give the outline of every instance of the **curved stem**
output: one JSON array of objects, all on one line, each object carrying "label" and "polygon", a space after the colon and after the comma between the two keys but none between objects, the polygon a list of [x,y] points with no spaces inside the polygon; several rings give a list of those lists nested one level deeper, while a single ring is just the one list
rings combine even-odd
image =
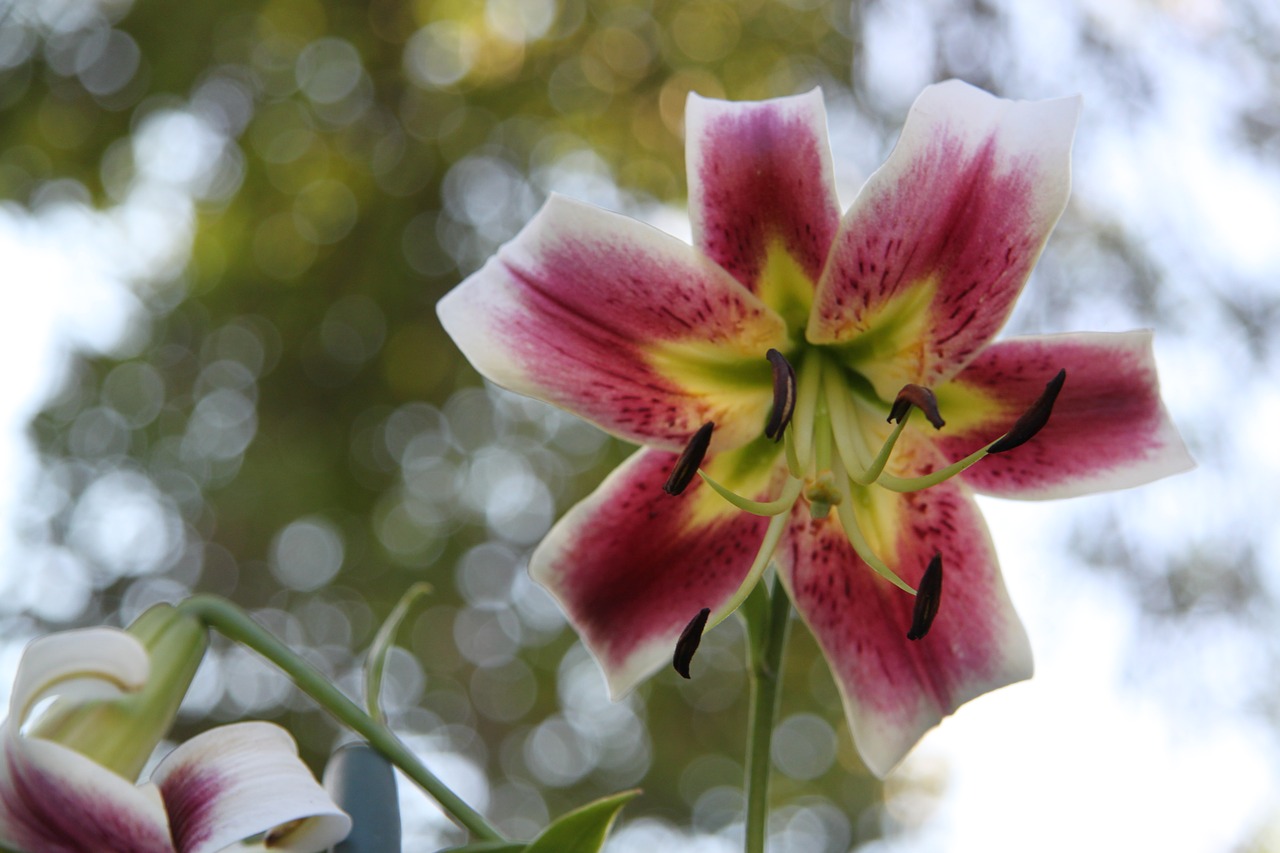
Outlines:
[{"label": "curved stem", "polygon": [[767,617],[757,629],[751,642],[751,703],[749,712],[746,772],[747,802],[745,844],[745,853],[765,853],[769,804],[769,774],[771,763],[771,741],[778,704],[783,653],[790,624],[790,601],[780,580],[774,579]]},{"label": "curved stem", "polygon": [[286,645],[255,622],[249,614],[235,604],[216,596],[196,595],[177,605],[178,609],[193,615],[231,640],[251,648],[286,673],[294,683],[342,723],[363,737],[375,749],[403,771],[436,801],[446,813],[478,839],[497,841],[504,840],[504,836],[427,769],[418,758],[390,729],[374,720],[339,690],[318,670],[305,661]]}]

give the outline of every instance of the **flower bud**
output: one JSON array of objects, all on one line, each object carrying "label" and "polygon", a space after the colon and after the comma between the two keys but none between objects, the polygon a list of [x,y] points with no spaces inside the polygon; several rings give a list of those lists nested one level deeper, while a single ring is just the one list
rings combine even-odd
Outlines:
[{"label": "flower bud", "polygon": [[168,732],[208,645],[207,631],[198,618],[161,603],[147,610],[126,631],[142,643],[149,657],[149,673],[142,688],[107,699],[76,700],[69,697],[58,698],[35,721],[28,732],[30,736],[52,741],[76,751],[131,781],[136,780],[158,744]]}]

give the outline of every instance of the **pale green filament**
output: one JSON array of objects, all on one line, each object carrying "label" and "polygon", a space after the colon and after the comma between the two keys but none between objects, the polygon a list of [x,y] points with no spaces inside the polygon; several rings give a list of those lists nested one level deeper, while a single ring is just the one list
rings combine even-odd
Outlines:
[{"label": "pale green filament", "polygon": [[827,386],[825,395],[830,415],[836,447],[848,470],[860,473],[870,466],[870,453],[863,440],[862,434],[856,423],[857,415],[851,408],[853,404],[837,373],[831,370],[826,370],[823,383]]},{"label": "pale green filament", "polygon": [[836,479],[842,491],[844,498],[837,507],[837,514],[850,544],[861,559],[876,572],[905,591],[914,595],[916,590],[904,581],[874,553],[857,523],[851,488],[851,482],[841,465],[836,472]]},{"label": "pale green filament", "polygon": [[940,484],[975,464],[988,455],[988,448],[999,439],[999,438],[951,465],[926,475],[910,478],[903,478],[883,473],[876,479],[876,484],[895,492],[906,493],[918,491]]},{"label": "pale green filament", "polygon": [[[791,424],[788,429],[795,432],[795,455],[800,472],[808,471],[814,439],[813,427],[818,400],[822,365],[820,359],[811,364],[802,364],[799,378],[796,405]],[[818,359],[815,353],[814,358]]]},{"label": "pale green filament", "polygon": [[794,428],[787,428],[784,434],[784,451],[787,464],[788,470],[792,477],[801,478],[804,476],[804,471],[800,464],[795,442],[795,436],[796,432]]},{"label": "pale green filament", "polygon": [[825,398],[819,401],[814,423],[814,440],[815,450],[814,469],[818,473],[832,469],[832,447],[833,439],[832,426]]},{"label": "pale green filament", "polygon": [[906,414],[899,421],[874,458],[869,461],[870,451],[863,439],[864,434],[858,422],[861,417],[837,373],[829,369],[824,373],[825,397],[830,412],[836,445],[852,481],[859,485],[865,486],[874,483],[883,471],[914,407],[908,409]]},{"label": "pale green filament", "polygon": [[914,410],[914,407],[908,409],[899,421],[866,471],[861,474],[851,474],[850,479],[859,485],[866,486],[876,482],[882,474],[896,444]]},{"label": "pale green filament", "polygon": [[775,516],[790,510],[803,489],[803,480],[796,478],[789,478],[777,499],[770,501],[755,501],[742,497],[716,481],[700,469],[698,474],[711,488],[732,505],[748,513],[759,516]]},{"label": "pale green filament", "polygon": [[789,514],[783,513],[773,517],[768,526],[755,559],[742,584],[734,595],[719,612],[723,614],[730,614],[741,605],[756,586],[761,575],[773,556],[782,535],[791,520]]}]

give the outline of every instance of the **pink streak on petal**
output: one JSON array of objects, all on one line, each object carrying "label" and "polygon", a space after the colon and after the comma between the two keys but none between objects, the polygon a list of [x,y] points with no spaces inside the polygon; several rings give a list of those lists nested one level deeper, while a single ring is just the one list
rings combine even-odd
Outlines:
[{"label": "pink streak on petal", "polygon": [[902,362],[877,391],[890,395],[903,380],[929,385],[954,375],[1002,327],[1066,202],[1069,186],[1069,155],[1079,101],[1021,102],[1004,101],[956,81],[926,89],[913,108],[898,144],[887,163],[873,175],[846,216],[815,303],[807,337],[814,343],[853,342],[859,334],[875,330],[876,314],[888,301],[933,278],[938,290],[928,307],[924,347],[901,354]]},{"label": "pink streak on petal", "polygon": [[[480,373],[509,389],[559,405],[628,440],[678,450],[706,420],[718,424],[712,449],[737,446],[759,435],[771,404],[770,372],[764,355],[769,347],[782,346],[786,334],[780,318],[713,264],[676,239],[624,217],[554,196],[525,230],[482,269],[440,301],[438,311],[446,329]],[[715,357],[759,363],[759,393],[681,387],[654,364],[647,351],[660,342],[694,343]]]},{"label": "pink streak on petal", "polygon": [[797,609],[821,646],[841,691],[854,740],[869,769],[881,777],[888,773],[928,730],[971,698],[1032,675],[1031,657],[1026,635],[1009,601],[983,519],[963,487],[949,483],[901,498],[905,521],[890,565],[908,582],[916,586],[935,551],[942,554],[945,578],[939,612],[927,636],[917,641],[906,640],[915,599],[879,577],[856,556],[834,516],[817,523],[800,511],[793,521],[789,547],[778,552],[784,579]]},{"label": "pink streak on petal", "polygon": [[990,346],[954,381],[980,389],[1006,404],[985,423],[970,427],[962,434],[948,435],[945,427],[937,437],[937,444],[948,459],[959,459],[1002,434],[1041,392],[1046,381],[1064,367],[1067,379],[1047,425],[1028,443],[1005,454],[987,457],[962,475],[976,490],[1005,497],[1049,499],[1138,485],[1186,470],[1193,464],[1161,401],[1149,330],[1114,334],[1076,334],[1007,340]]},{"label": "pink streak on petal", "polygon": [[157,767],[152,777],[164,797],[182,853],[215,853],[238,841],[281,826],[291,826],[280,847],[293,850],[323,850],[345,837],[351,826],[350,818],[339,810],[298,757],[293,737],[276,725],[262,722],[240,722],[208,730],[177,747]]},{"label": "pink streak on petal", "polygon": [[114,853],[173,853],[161,812],[144,801],[143,796],[132,784],[77,754],[51,743],[30,741],[17,743],[17,737],[6,732],[6,746],[0,778],[0,843],[33,853],[78,853],[89,850],[108,850]]},{"label": "pink streak on petal", "polygon": [[814,282],[818,281],[839,224],[839,209],[835,192],[822,92],[816,89],[804,95],[761,102],[731,102],[708,100],[691,93],[686,113],[690,210],[695,244],[754,293],[770,241],[779,240]]},{"label": "pink streak on petal", "polygon": [[607,676],[615,698],[670,659],[681,631],[702,608],[709,607],[714,612],[729,600],[745,579],[769,520],[731,509],[707,524],[692,526],[688,511],[705,486],[699,478],[678,498],[661,491],[676,455],[643,449],[628,459],[587,499],[573,508],[555,527],[531,558],[530,573],[556,597]]},{"label": "pink streak on petal", "polygon": [[217,803],[226,786],[223,776],[211,767],[184,763],[164,778],[160,786],[170,819],[171,829],[177,848],[182,851],[192,850],[211,839],[217,812]]}]

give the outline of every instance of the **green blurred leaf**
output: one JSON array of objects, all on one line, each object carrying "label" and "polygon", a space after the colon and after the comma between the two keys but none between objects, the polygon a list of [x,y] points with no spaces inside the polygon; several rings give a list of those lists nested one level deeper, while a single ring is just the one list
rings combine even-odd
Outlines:
[{"label": "green blurred leaf", "polygon": [[527,847],[526,853],[594,853],[600,850],[610,827],[623,806],[640,793],[639,788],[599,799],[560,817],[535,838]]},{"label": "green blurred leaf", "polygon": [[526,850],[526,845],[521,842],[497,841],[485,841],[459,847],[449,848],[438,853],[519,853]]},{"label": "green blurred leaf", "polygon": [[381,708],[380,695],[386,658],[394,642],[396,632],[415,602],[432,591],[432,586],[424,581],[412,585],[403,595],[378,631],[368,652],[365,668],[365,700],[368,713],[380,722],[385,724],[386,717]]}]

